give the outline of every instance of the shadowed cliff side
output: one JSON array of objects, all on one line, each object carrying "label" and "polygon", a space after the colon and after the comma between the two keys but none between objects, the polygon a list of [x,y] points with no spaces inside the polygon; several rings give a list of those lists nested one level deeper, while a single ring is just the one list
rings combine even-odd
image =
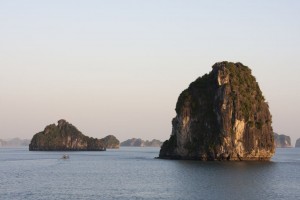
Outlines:
[{"label": "shadowed cliff side", "polygon": [[159,158],[178,159],[215,160],[269,160],[273,155],[275,151],[273,131],[271,126],[272,120],[268,104],[266,103],[255,77],[251,75],[251,70],[247,67],[240,63],[221,62],[215,64],[212,71],[192,82],[188,88],[181,93],[177,101],[176,110],[177,115],[172,121],[172,133],[169,140],[165,141],[160,151]]},{"label": "shadowed cliff side", "polygon": [[119,141],[114,136],[110,135],[102,139],[93,138],[83,135],[76,127],[64,120],[59,120],[58,125],[52,124],[47,126],[43,131],[38,133],[34,135],[29,146],[29,151],[104,151],[108,148],[119,148]]}]

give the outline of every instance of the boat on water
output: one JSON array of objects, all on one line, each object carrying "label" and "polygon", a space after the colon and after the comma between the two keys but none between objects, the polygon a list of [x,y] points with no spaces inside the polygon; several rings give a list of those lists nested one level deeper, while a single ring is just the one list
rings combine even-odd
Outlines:
[{"label": "boat on water", "polygon": [[69,159],[69,155],[65,154],[64,154],[61,159]]}]

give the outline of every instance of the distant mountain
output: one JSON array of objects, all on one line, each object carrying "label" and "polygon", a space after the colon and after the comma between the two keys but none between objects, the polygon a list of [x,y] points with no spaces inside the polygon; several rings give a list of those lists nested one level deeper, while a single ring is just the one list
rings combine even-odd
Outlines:
[{"label": "distant mountain", "polygon": [[143,140],[139,138],[131,138],[133,139],[129,139],[121,143],[121,146],[128,147],[161,147],[162,143],[161,141],[154,139],[151,141],[146,140],[146,141]]},{"label": "distant mountain", "polygon": [[6,140],[0,139],[0,147],[17,147],[28,146],[30,142],[30,140],[28,139],[13,138],[13,139]]},{"label": "distant mountain", "polygon": [[281,134],[282,135],[280,135],[276,133],[274,133],[274,140],[276,148],[290,148],[291,146],[291,140],[289,136]]}]

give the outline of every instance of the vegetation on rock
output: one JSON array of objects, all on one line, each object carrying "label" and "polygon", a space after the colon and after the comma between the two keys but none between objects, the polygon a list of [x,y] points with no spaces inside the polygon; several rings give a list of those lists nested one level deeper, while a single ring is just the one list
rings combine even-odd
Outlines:
[{"label": "vegetation on rock", "polygon": [[274,153],[274,141],[272,127],[271,125],[272,121],[268,106],[256,80],[248,67],[240,63],[222,62],[214,64],[212,72],[200,77],[190,84],[188,88],[181,93],[176,104],[176,111],[177,115],[172,122],[173,128],[171,138],[163,144],[160,153],[160,158],[177,158],[188,159],[211,160],[269,160]]},{"label": "vegetation on rock", "polygon": [[102,139],[91,138],[82,134],[76,127],[64,120],[59,120],[58,125],[52,124],[47,126],[43,131],[38,133],[34,135],[29,146],[29,150],[36,151],[50,151],[54,150],[59,151],[66,151],[70,150],[74,151],[76,150],[103,151],[107,148],[119,148],[119,141],[113,136],[108,136]]},{"label": "vegetation on rock", "polygon": [[116,137],[112,135],[109,135],[107,136],[102,139],[106,148],[111,149],[115,149],[120,147],[120,143],[119,141]]}]

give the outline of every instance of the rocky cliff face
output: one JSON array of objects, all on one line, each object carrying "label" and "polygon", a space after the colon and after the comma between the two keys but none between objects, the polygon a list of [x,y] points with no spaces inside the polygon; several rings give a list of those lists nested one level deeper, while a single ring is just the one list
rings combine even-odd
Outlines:
[{"label": "rocky cliff face", "polygon": [[180,94],[176,107],[177,116],[172,121],[173,127],[171,137],[162,146],[159,157],[161,158],[180,159],[214,160],[269,160],[273,155],[275,150],[273,132],[271,124],[272,120],[268,104],[266,103],[258,84],[250,69],[240,63],[221,62],[215,64],[211,72],[191,83],[189,87]]},{"label": "rocky cliff face", "polygon": [[276,133],[274,133],[274,137],[275,147],[278,148],[290,148],[291,146],[291,138],[288,136],[281,134],[283,135],[280,135]]},{"label": "rocky cliff face", "polygon": [[49,125],[41,132],[34,135],[29,146],[29,150],[34,151],[53,151],[51,150],[60,151],[77,151],[75,150],[84,151],[86,150],[91,151],[103,151],[107,148],[119,148],[119,141],[113,136],[107,136],[106,138],[100,139],[95,138],[91,138],[82,134],[76,127],[64,120],[59,120],[57,125],[53,124]]},{"label": "rocky cliff face", "polygon": [[296,146],[296,148],[300,148],[300,138],[296,140],[295,148]]},{"label": "rocky cliff face", "polygon": [[148,141],[148,140],[145,141],[139,138],[138,139],[136,138],[131,138],[133,139],[129,139],[121,143],[121,146],[132,147],[161,147],[162,143],[161,141],[153,139],[152,141]]}]

